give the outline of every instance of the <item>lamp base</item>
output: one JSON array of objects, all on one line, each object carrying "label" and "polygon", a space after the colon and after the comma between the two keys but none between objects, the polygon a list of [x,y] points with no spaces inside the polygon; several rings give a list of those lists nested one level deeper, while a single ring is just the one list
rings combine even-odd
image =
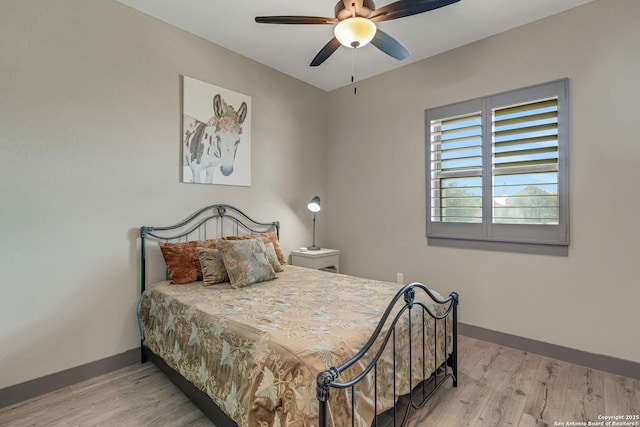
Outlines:
[{"label": "lamp base", "polygon": [[314,246],[309,246],[308,245],[307,250],[313,251],[320,250],[321,248],[317,246],[313,245]]}]

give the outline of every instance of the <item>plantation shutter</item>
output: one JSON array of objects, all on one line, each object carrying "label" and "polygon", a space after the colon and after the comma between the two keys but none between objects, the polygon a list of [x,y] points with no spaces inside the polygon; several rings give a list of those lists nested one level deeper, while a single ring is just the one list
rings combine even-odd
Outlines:
[{"label": "plantation shutter", "polygon": [[557,248],[542,250],[520,245],[568,246],[569,242],[569,123],[568,78],[425,110],[425,124],[427,236],[434,244],[444,244],[441,239],[450,239],[460,243],[445,243],[457,247],[483,247],[465,240],[492,242],[485,247],[540,253],[567,253]]},{"label": "plantation shutter", "polygon": [[446,222],[481,223],[482,219],[482,127],[480,111],[471,114],[462,116],[445,118],[431,121],[431,154],[432,186],[431,197],[432,201],[431,217],[433,221]]},{"label": "plantation shutter", "polygon": [[558,178],[559,151],[558,136],[558,97],[517,105],[493,109],[492,122],[493,133],[492,137],[493,167],[492,171],[493,181],[492,188],[493,224],[558,224],[559,219]]}]

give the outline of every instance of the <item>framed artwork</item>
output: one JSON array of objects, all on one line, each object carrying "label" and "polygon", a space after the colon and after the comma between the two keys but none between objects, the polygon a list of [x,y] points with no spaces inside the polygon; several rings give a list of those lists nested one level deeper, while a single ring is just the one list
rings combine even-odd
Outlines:
[{"label": "framed artwork", "polygon": [[251,97],[185,76],[183,76],[183,113],[182,136],[182,182],[192,183],[251,186]]}]

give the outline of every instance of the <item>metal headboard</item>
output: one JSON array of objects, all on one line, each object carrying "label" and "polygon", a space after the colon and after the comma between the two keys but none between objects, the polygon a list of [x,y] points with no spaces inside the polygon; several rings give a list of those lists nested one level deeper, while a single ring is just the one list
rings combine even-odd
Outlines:
[{"label": "metal headboard", "polygon": [[275,231],[280,238],[280,221],[264,222],[257,221],[251,218],[239,209],[227,204],[215,204],[201,209],[185,220],[177,224],[166,226],[140,226],[141,254],[141,293],[146,289],[146,240],[150,239],[163,242],[212,239],[232,235],[241,235],[261,233]]}]

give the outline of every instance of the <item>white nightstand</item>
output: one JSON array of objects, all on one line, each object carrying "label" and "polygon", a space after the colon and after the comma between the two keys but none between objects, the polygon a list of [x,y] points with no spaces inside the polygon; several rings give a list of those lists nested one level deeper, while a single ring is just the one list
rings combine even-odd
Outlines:
[{"label": "white nightstand", "polygon": [[291,263],[294,265],[308,268],[328,270],[335,270],[335,272],[339,272],[339,262],[340,250],[323,248],[319,250],[296,249],[291,251]]}]

